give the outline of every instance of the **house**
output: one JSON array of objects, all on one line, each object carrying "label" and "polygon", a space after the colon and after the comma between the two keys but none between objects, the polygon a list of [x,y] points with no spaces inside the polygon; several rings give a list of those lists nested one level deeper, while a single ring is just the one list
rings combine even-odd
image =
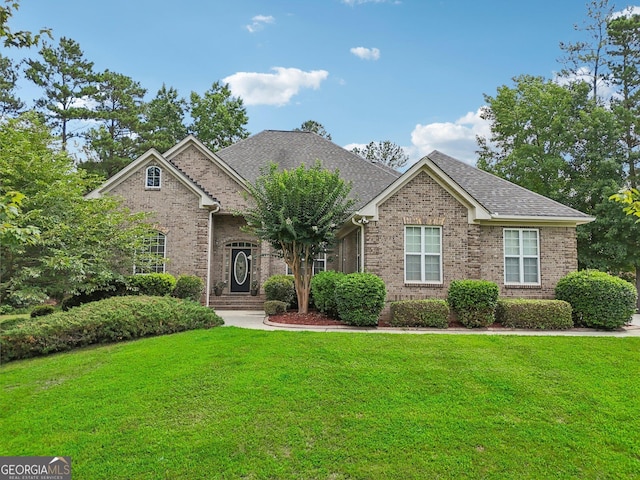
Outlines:
[{"label": "house", "polygon": [[[333,250],[315,260],[313,270],[331,269],[345,272],[366,271],[377,274],[386,282],[389,301],[437,297],[445,298],[450,281],[457,279],[485,279],[497,282],[504,297],[552,298],[557,280],[577,268],[576,226],[592,221],[592,217],[473,167],[437,151],[432,152],[402,174],[383,165],[366,160],[313,133],[294,131],[265,131],[214,153],[191,135],[166,152],[148,151],[89,194],[89,198],[109,194],[123,197],[127,206],[135,211],[153,211],[159,234],[153,248],[169,260],[151,270],[197,275],[206,282],[203,304],[243,308],[251,305],[250,284],[255,279],[261,284],[269,276],[286,272],[286,265],[269,246],[241,230],[244,220],[233,213],[246,207],[245,182],[254,182],[264,166],[274,161],[284,169],[294,168],[303,163],[310,166],[318,159],[329,170],[338,169],[345,180],[352,182],[356,209],[338,232],[338,241]],[[228,282],[222,297],[213,296],[214,284]]]}]

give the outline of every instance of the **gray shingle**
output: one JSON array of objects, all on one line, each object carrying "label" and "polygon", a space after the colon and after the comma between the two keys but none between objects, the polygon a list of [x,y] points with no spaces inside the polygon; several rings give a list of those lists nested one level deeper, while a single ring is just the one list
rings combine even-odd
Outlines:
[{"label": "gray shingle", "polygon": [[446,155],[438,151],[435,151],[426,156],[440,169],[487,210],[491,213],[506,216],[530,216],[553,217],[590,218],[588,215],[498,177]]},{"label": "gray shingle", "polygon": [[356,209],[367,203],[399,177],[400,173],[381,164],[373,163],[358,156],[314,133],[297,131],[282,131],[266,130],[215,153],[241,176],[252,183],[260,174],[260,169],[273,161],[283,169],[292,169],[304,164],[309,167],[319,160],[324,168],[333,171],[338,169],[343,179],[353,183],[352,196],[357,199]]}]

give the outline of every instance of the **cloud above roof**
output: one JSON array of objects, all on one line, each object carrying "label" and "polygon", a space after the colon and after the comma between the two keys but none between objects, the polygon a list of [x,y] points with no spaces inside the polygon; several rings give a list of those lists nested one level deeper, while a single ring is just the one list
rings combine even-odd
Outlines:
[{"label": "cloud above roof", "polygon": [[457,158],[469,164],[475,164],[477,159],[475,152],[477,149],[476,136],[479,135],[490,138],[490,123],[480,118],[481,108],[475,112],[470,112],[453,122],[439,122],[422,125],[417,123],[411,135],[412,142],[415,154],[410,156],[416,160],[435,150],[445,151],[453,157]]},{"label": "cloud above roof", "polygon": [[238,72],[221,80],[229,85],[233,94],[241,97],[246,105],[269,105],[282,106],[288,104],[292,98],[299,93],[301,89],[306,88],[318,89],[323,81],[328,77],[329,72],[325,70],[304,71],[297,68],[273,67],[274,73]]},{"label": "cloud above roof", "polygon": [[380,57],[380,50],[377,48],[355,47],[350,49],[351,53],[360,58],[366,60],[378,60]]},{"label": "cloud above roof", "polygon": [[257,15],[251,18],[252,23],[245,26],[245,27],[250,33],[254,33],[263,29],[266,24],[271,24],[275,22],[275,18],[270,15]]}]

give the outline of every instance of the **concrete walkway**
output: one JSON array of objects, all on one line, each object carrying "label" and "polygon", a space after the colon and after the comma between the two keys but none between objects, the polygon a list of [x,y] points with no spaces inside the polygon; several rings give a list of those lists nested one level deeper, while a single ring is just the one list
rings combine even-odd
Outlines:
[{"label": "concrete walkway", "polygon": [[264,311],[244,311],[218,310],[215,312],[225,320],[225,326],[233,326],[242,328],[262,330],[337,332],[384,333],[438,334],[504,335],[543,336],[596,336],[619,337],[640,337],[640,314],[634,315],[631,324],[619,330],[613,331],[601,331],[583,328],[579,328],[568,330],[530,330],[501,328],[497,329],[468,329],[464,328],[448,329],[406,328],[377,328],[334,326],[314,326],[288,325],[284,326],[270,322],[266,319]]}]

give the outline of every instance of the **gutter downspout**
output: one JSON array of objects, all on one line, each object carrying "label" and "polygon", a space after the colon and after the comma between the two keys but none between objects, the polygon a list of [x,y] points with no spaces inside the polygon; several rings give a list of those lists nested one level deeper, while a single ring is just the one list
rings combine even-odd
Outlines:
[{"label": "gutter downspout", "polygon": [[207,262],[206,289],[206,307],[210,307],[210,296],[211,274],[212,253],[213,225],[213,214],[220,211],[221,206],[218,202],[209,212],[208,235]]},{"label": "gutter downspout", "polygon": [[359,272],[365,272],[364,267],[365,261],[364,263],[365,251],[365,225],[370,221],[362,216],[357,220],[355,214],[351,220],[354,225],[360,227],[360,265]]}]

